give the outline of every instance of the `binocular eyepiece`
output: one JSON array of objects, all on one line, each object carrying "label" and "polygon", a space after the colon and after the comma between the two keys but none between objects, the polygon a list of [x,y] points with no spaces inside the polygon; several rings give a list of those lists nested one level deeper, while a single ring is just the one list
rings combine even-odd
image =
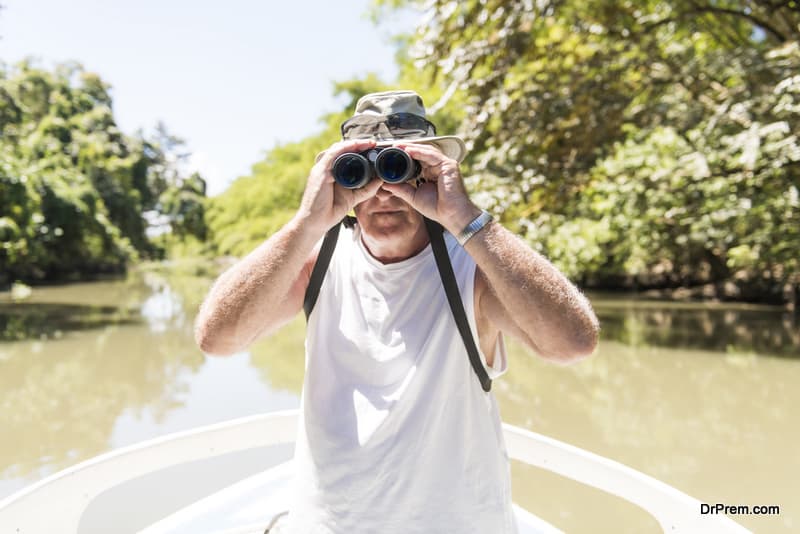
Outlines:
[{"label": "binocular eyepiece", "polygon": [[388,183],[402,183],[418,177],[421,170],[420,163],[413,159],[402,149],[395,147],[376,148],[360,153],[344,153],[337,157],[332,166],[332,171],[335,181],[347,189],[355,189],[365,186],[375,176]]}]

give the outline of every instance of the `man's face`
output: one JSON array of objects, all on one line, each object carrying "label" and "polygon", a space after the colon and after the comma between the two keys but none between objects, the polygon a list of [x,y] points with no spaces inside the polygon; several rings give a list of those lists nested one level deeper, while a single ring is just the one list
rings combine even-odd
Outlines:
[{"label": "man's face", "polygon": [[355,206],[355,213],[364,238],[365,243],[370,251],[377,257],[382,254],[381,250],[388,248],[401,256],[407,248],[409,257],[419,251],[421,239],[427,244],[427,232],[424,227],[422,216],[407,203],[380,187],[375,196]]}]

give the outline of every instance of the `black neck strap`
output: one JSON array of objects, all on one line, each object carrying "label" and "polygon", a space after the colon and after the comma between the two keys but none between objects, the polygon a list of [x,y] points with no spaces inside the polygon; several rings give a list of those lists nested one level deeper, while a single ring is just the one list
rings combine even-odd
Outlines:
[{"label": "black neck strap", "polygon": [[453,269],[443,236],[443,228],[439,223],[427,218],[424,218],[437,266],[450,307],[452,313],[466,350],[472,367],[481,384],[484,391],[489,392],[491,388],[491,382],[481,360],[464,308]]},{"label": "black neck strap", "polygon": [[355,223],[355,218],[351,216],[346,216],[343,220],[335,225],[326,233],[313,269],[309,281],[305,294],[303,306],[307,321],[314,307],[329,264],[336,246],[337,241],[341,225],[343,224],[348,227],[352,227]]},{"label": "black neck strap", "polygon": [[[489,392],[491,388],[491,382],[480,358],[468,321],[444,239],[442,225],[428,218],[424,218],[434,256],[448,302],[459,332],[465,347],[472,367],[479,380],[484,391]],[[341,224],[337,224],[326,233],[318,257],[313,269],[305,295],[303,308],[307,320],[315,305],[319,292],[336,245]],[[351,226],[353,221],[349,218],[342,222],[347,226]]]},{"label": "black neck strap", "polygon": [[324,238],[305,293],[303,307],[307,321],[317,300],[322,283],[336,245],[341,224],[337,223],[326,234]]}]

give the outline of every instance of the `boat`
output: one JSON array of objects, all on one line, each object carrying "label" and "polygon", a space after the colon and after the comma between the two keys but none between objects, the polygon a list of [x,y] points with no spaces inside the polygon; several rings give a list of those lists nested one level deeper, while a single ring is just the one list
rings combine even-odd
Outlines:
[{"label": "boat", "polygon": [[[117,509],[123,508],[132,513],[131,517],[144,518],[146,524],[132,525],[110,509],[108,494],[116,487],[162,473],[193,477],[185,470],[179,475],[175,468],[277,446],[291,447],[295,439],[300,411],[295,409],[246,417],[168,435],[106,453],[56,473],[15,493],[0,501],[0,532],[17,534],[64,533],[89,533],[98,531],[139,532],[146,534],[184,533],[243,534],[263,534],[268,526],[280,519],[288,506],[287,488],[292,476],[291,459],[265,469],[255,468],[245,477],[187,502],[179,497],[174,504],[160,502],[159,510],[147,510],[145,500],[117,495]],[[665,533],[741,533],[749,531],[726,516],[701,514],[701,502],[656,479],[617,462],[552,438],[504,423],[503,430],[509,457],[610,493],[638,506],[653,516]],[[560,532],[555,526],[514,504],[520,534]],[[86,519],[87,511],[99,509],[106,514],[104,526],[93,526]]]}]

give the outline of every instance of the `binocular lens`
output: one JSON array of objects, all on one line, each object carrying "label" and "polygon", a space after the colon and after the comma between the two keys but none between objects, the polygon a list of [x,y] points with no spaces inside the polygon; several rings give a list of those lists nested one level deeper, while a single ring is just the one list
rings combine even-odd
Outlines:
[{"label": "binocular lens", "polygon": [[347,153],[339,156],[335,161],[333,165],[332,172],[336,181],[345,188],[352,189],[356,189],[364,186],[370,181],[371,175],[369,162],[364,156],[354,153]]},{"label": "binocular lens", "polygon": [[416,174],[415,163],[407,153],[401,149],[395,148],[387,148],[380,152],[375,161],[376,174],[387,183],[399,183],[404,182],[411,178]]},{"label": "binocular lens", "polygon": [[401,183],[409,180],[417,176],[421,169],[420,164],[409,156],[404,150],[393,147],[379,149],[372,149],[361,154],[355,153],[346,153],[337,157],[333,164],[332,171],[335,181],[345,188],[356,189],[364,186],[371,180],[373,172],[370,161],[374,166],[374,171],[377,176],[387,183]]}]

